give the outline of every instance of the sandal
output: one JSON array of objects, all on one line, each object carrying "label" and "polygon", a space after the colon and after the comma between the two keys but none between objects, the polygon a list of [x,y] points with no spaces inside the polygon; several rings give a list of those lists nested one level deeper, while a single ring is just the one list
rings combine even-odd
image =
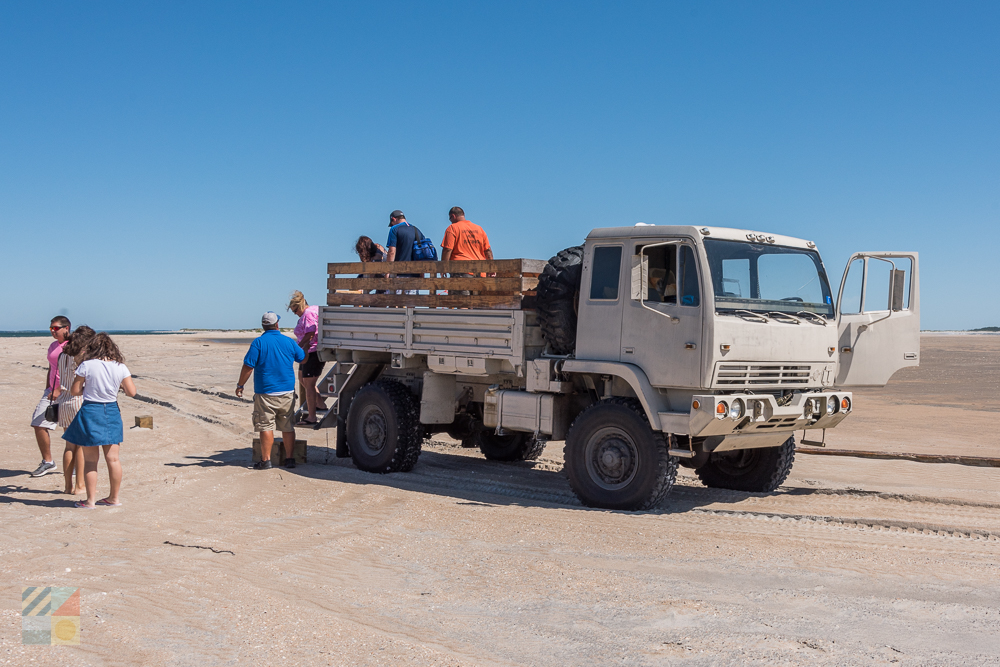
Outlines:
[{"label": "sandal", "polygon": [[78,508],[95,509],[96,509],[96,506],[92,506],[87,504],[86,501],[78,501],[74,503],[74,507]]},{"label": "sandal", "polygon": [[121,506],[123,503],[112,503],[105,499],[96,500],[95,505],[100,506],[108,506],[112,507]]}]

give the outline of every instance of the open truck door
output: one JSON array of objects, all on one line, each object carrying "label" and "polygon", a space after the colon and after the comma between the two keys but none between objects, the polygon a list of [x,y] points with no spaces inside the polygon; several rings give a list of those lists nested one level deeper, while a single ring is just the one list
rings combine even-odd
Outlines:
[{"label": "open truck door", "polygon": [[918,252],[865,252],[853,254],[842,279],[837,302],[839,366],[835,383],[836,387],[884,386],[895,372],[904,367],[919,365],[920,337]]}]

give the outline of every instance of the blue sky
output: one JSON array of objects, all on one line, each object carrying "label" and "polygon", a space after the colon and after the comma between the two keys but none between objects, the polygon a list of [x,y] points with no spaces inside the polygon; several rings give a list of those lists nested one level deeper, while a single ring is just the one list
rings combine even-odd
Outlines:
[{"label": "blue sky", "polygon": [[364,232],[383,243],[388,212],[398,207],[439,244],[454,204],[487,229],[497,257],[545,257],[582,240],[591,228],[643,222],[732,226],[809,238],[818,244],[834,284],[853,250],[918,250],[921,254],[922,324],[928,329],[1000,326],[999,300],[978,295],[995,287],[1000,220],[1000,4],[908,2],[402,3],[103,2],[99,3],[6,2],[0,7],[0,330],[44,328],[56,312],[99,328],[251,327],[264,309],[281,309],[291,289],[302,289],[313,304],[325,302],[325,263],[352,260],[353,239]]}]

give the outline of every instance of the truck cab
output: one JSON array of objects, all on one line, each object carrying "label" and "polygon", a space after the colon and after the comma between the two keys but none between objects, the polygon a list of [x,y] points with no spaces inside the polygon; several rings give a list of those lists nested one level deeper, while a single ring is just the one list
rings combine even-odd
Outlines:
[{"label": "truck cab", "polygon": [[727,228],[644,226],[593,230],[585,242],[575,358],[593,360],[617,359],[640,367],[653,387],[667,391],[671,407],[684,408],[694,393],[751,389],[773,391],[884,385],[898,369],[919,364],[919,301],[916,253],[859,253],[854,256],[835,296],[815,243],[795,238]]}]

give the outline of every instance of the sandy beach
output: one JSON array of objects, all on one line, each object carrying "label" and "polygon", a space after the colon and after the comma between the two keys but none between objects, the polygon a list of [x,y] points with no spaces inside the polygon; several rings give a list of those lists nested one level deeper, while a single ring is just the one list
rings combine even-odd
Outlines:
[{"label": "sandy beach", "polygon": [[[706,489],[683,467],[674,490],[656,512],[626,513],[582,508],[562,475],[562,442],[550,442],[540,461],[501,465],[443,438],[427,443],[414,472],[381,476],[364,473],[334,455],[334,431],[299,431],[308,442],[309,463],[292,470],[250,471],[251,402],[232,393],[251,333],[199,333],[118,337],[140,397],[119,399],[125,421],[123,507],[74,510],[60,474],[29,478],[40,457],[28,421],[44,383],[46,338],[0,338],[0,458],[0,665],[746,665],[845,664],[1000,665],[1000,468],[799,455],[787,483],[771,495]],[[1000,335],[924,335],[921,368],[900,371],[886,389],[855,392],[855,413],[826,437],[830,448],[1000,457],[995,421],[1000,408]],[[81,646],[22,646],[20,600],[21,586],[81,586]],[[136,415],[153,415],[155,429],[128,429]],[[63,446],[59,430],[52,440],[57,462]],[[99,490],[107,491],[107,472],[101,461]]]}]

